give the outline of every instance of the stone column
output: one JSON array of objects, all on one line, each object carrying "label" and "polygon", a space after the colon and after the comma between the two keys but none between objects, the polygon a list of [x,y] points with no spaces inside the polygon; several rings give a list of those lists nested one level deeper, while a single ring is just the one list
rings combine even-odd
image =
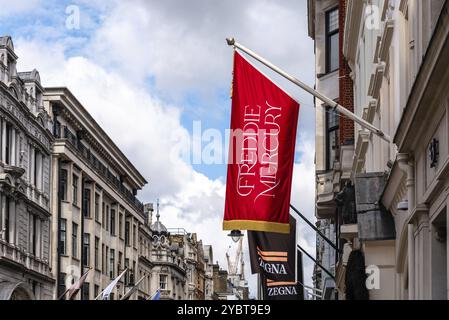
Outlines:
[{"label": "stone column", "polygon": [[418,205],[414,217],[417,226],[415,230],[415,246],[414,250],[415,260],[415,299],[422,300],[426,300],[431,299],[431,267],[430,242],[431,238],[430,225],[428,213],[428,208],[424,205]]},{"label": "stone column", "polygon": [[31,169],[29,175],[30,173],[30,177],[29,181],[32,186],[33,186],[37,183],[34,180],[35,173],[34,175],[35,169],[35,153],[34,148],[32,145],[30,148],[30,157],[29,155],[30,163],[30,167]]},{"label": "stone column", "polygon": [[36,159],[35,164],[36,162],[36,168],[35,166],[34,170],[37,170],[35,185],[38,190],[42,191],[43,187],[42,189],[42,156],[40,152],[36,154]]},{"label": "stone column", "polygon": [[16,231],[16,219],[17,215],[16,210],[16,204],[14,199],[11,199],[11,200],[9,204],[9,237],[10,243],[12,243],[17,244],[16,237],[17,232]]},{"label": "stone column", "polygon": [[0,237],[1,239],[5,239],[5,235],[4,235],[3,231],[5,228],[5,218],[6,220],[5,213],[5,209],[4,205],[5,201],[4,200],[5,196],[6,195],[2,194],[0,196]]},{"label": "stone column", "polygon": [[11,142],[10,159],[10,164],[14,166],[16,165],[16,132],[15,128],[12,128],[11,131]]},{"label": "stone column", "polygon": [[415,275],[415,254],[414,256],[415,248],[414,225],[412,224],[408,224],[408,293],[408,297],[411,301],[415,300],[415,283],[414,279]]},{"label": "stone column", "polygon": [[[410,219],[413,213],[415,205],[415,180],[414,167],[413,163],[409,154],[401,153],[403,154],[398,154],[397,159],[400,168],[406,175],[407,198],[408,204],[408,215]],[[408,235],[408,276],[409,274],[408,288],[409,300],[413,300],[418,298],[416,292],[418,292],[417,287],[416,281],[415,254],[416,249],[415,244],[414,225],[411,219],[407,229]]]},{"label": "stone column", "polygon": [[6,140],[7,134],[6,130],[7,124],[5,120],[6,119],[2,119],[2,147],[1,151],[2,157],[2,161],[5,162],[6,160],[6,146],[7,142]]},{"label": "stone column", "polygon": [[37,244],[36,249],[36,256],[40,258],[42,258],[42,220],[36,217],[36,230],[33,231],[36,233],[36,240]]}]

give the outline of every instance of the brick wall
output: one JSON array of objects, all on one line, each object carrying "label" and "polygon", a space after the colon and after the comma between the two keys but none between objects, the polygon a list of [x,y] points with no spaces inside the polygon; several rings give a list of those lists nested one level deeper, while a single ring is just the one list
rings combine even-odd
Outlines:
[{"label": "brick wall", "polygon": [[[339,91],[339,103],[344,107],[353,112],[354,110],[354,99],[353,82],[350,76],[351,70],[343,54],[343,46],[344,32],[346,16],[345,17],[347,0],[339,0],[339,29],[340,31],[339,36],[340,50]],[[340,119],[340,145],[354,145],[354,122],[341,116]]]}]

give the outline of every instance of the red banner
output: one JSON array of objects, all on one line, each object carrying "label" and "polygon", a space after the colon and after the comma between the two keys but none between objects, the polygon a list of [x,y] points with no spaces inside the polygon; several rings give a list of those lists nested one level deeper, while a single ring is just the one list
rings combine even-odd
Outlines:
[{"label": "red banner", "polygon": [[224,230],[246,230],[282,233],[289,233],[289,212],[297,126],[299,108],[299,104],[253,66],[236,51],[234,61],[234,71],[231,122],[231,133],[229,153],[224,221],[223,226]]}]

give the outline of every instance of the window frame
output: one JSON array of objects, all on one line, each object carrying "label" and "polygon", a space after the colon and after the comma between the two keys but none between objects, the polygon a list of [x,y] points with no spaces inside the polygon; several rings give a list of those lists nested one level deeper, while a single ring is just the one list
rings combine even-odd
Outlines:
[{"label": "window frame", "polygon": [[[339,70],[339,62],[337,67],[336,68],[332,70],[330,65],[331,57],[331,41],[332,37],[339,34],[340,30],[339,25],[336,30],[329,31],[330,20],[330,16],[333,12],[337,11],[338,20],[339,18],[340,20],[339,13],[340,15],[339,8],[338,6],[330,9],[325,12],[325,66],[326,74],[332,73],[338,70]],[[338,42],[337,51],[338,57],[340,53],[340,51],[339,44]]]},{"label": "window frame", "polygon": [[78,224],[77,224],[74,222],[72,222],[72,257],[76,259],[78,259],[78,236]]},{"label": "window frame", "polygon": [[60,194],[61,192],[60,197],[62,201],[67,201],[68,191],[68,170],[64,168],[61,168],[60,173]]},{"label": "window frame", "polygon": [[76,206],[78,206],[78,199],[79,181],[79,177],[77,174],[73,173],[72,176],[72,204]]},{"label": "window frame", "polygon": [[[331,156],[329,152],[330,150],[330,138],[331,134],[337,134],[337,139],[336,143],[338,150],[339,148],[339,141],[338,141],[341,133],[340,132],[340,124],[338,112],[336,112],[333,108],[329,107],[328,107],[324,110],[326,110],[326,114],[325,118],[326,124],[326,167],[327,171],[332,170],[333,168],[333,163],[331,163]],[[329,123],[330,112],[334,112],[338,120],[337,121],[337,125],[331,127],[330,128]],[[336,156],[334,160],[337,158],[337,154]]]},{"label": "window frame", "polygon": [[91,218],[91,212],[90,208],[91,204],[91,189],[89,188],[84,188],[83,193],[83,200],[82,198],[83,204],[83,213],[82,213],[84,218]]},{"label": "window frame", "polygon": [[[67,253],[67,220],[63,218],[60,218],[59,235],[59,254],[65,256]],[[64,235],[64,240],[60,240],[62,239],[62,235]],[[63,245],[60,244],[63,243]],[[63,227],[64,225],[64,229]]]},{"label": "window frame", "polygon": [[95,237],[94,250],[94,268],[98,270],[99,264],[99,249],[100,239],[97,237]]},{"label": "window frame", "polygon": [[84,233],[83,238],[83,262],[84,266],[89,267],[90,261],[90,234],[88,233]]}]

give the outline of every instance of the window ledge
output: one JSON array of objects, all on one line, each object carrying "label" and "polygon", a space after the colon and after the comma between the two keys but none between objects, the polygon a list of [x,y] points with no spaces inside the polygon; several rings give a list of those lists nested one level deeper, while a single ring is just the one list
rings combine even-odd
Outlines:
[{"label": "window ledge", "polygon": [[330,72],[322,73],[321,73],[317,75],[317,79],[322,80],[324,80],[333,76],[337,74],[338,74],[339,70],[340,69],[336,69],[336,70]]}]

